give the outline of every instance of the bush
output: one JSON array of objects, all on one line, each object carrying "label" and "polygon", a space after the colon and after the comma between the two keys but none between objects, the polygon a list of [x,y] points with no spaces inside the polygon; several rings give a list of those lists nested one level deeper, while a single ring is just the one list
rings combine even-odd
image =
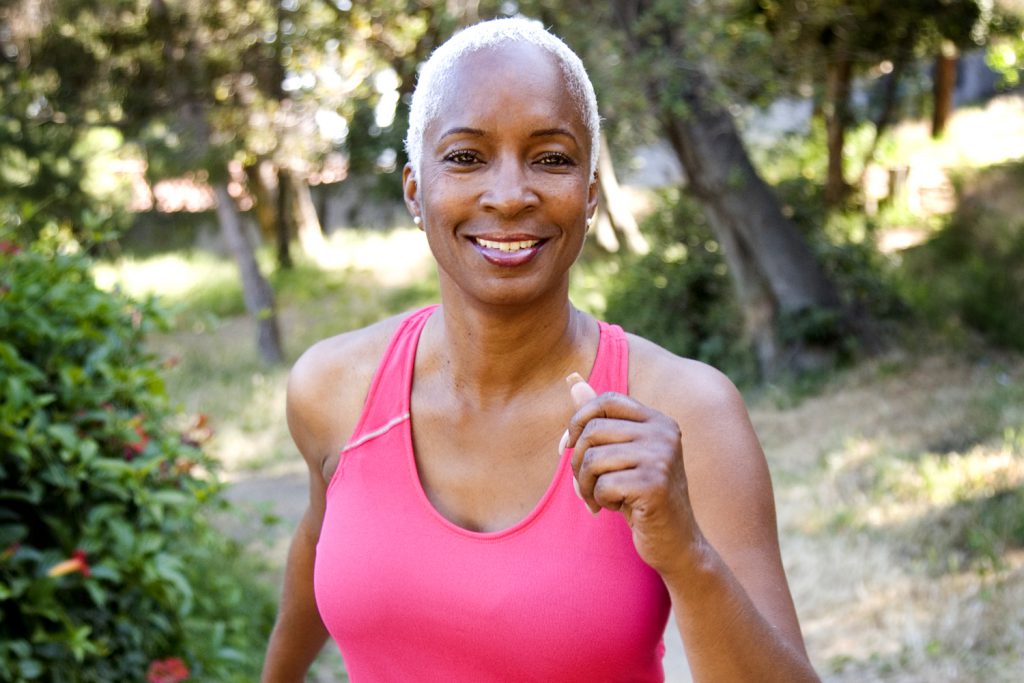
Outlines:
[{"label": "bush", "polygon": [[170,408],[156,359],[144,350],[144,337],[161,319],[154,307],[95,287],[83,257],[18,248],[6,241],[0,244],[0,629],[0,680],[110,682],[153,680],[179,680],[187,668],[194,680],[253,681],[273,615],[273,598],[256,583],[237,546],[216,532],[206,520],[212,510],[223,508],[210,459],[200,447],[208,431],[202,419],[187,420]]},{"label": "bush", "polygon": [[936,325],[948,328],[963,325],[979,333],[992,343],[1009,349],[1024,350],[1024,243],[1024,221],[1021,217],[1020,185],[1024,180],[1024,164],[1018,163],[987,169],[961,183],[961,201],[948,226],[927,243],[906,254],[902,286],[909,301]]},{"label": "bush", "polygon": [[701,360],[717,367],[739,383],[754,381],[757,375],[756,361],[743,330],[743,321],[724,259],[699,210],[689,198],[675,191],[663,196],[656,211],[647,218],[642,229],[652,242],[651,252],[644,257],[625,259],[618,275],[610,280],[607,293],[606,319],[659,344],[676,354]]}]

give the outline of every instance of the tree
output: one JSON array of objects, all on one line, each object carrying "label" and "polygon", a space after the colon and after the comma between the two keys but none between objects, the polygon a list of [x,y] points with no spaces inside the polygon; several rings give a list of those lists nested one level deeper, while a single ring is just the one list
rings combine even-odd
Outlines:
[{"label": "tree", "polygon": [[819,98],[817,109],[825,123],[828,159],[824,197],[827,205],[836,206],[843,202],[849,190],[844,164],[847,131],[856,118],[850,104],[853,79],[880,64],[886,64],[887,75],[881,112],[875,122],[876,140],[892,120],[898,82],[912,61],[938,54],[934,93],[934,130],[940,130],[951,109],[956,52],[959,48],[984,41],[992,16],[985,14],[980,0],[917,0],[895,3],[878,0],[832,0],[810,3],[799,0],[761,0],[751,6],[751,16],[759,17],[764,28],[772,37],[774,62],[782,80],[795,88],[802,84],[811,86]]},{"label": "tree", "polygon": [[[608,12],[598,13],[592,8],[573,8],[600,21],[600,38],[582,36],[577,39],[592,58],[587,61],[599,74],[609,62],[619,76],[614,89],[619,93],[608,108],[609,99],[602,100],[603,110],[633,122],[649,116],[658,134],[668,140],[687,176],[687,191],[697,198],[725,255],[763,375],[771,377],[787,369],[815,368],[832,355],[827,345],[847,323],[836,289],[825,275],[806,241],[791,220],[784,216],[777,198],[752,165],[728,108],[728,100],[715,80],[714,43],[724,42],[715,29],[726,30],[720,6],[704,3],[703,11],[690,4],[644,0],[620,0],[611,4]],[[571,22],[581,17],[563,8],[554,11],[546,6],[549,18],[572,35]]]},{"label": "tree", "polygon": [[[223,10],[219,5],[195,1],[171,6],[161,0],[144,3],[126,1],[99,4],[74,0],[66,0],[44,5],[27,1],[7,10],[8,25],[19,28],[21,80],[33,89],[26,97],[43,105],[25,107],[26,116],[36,119],[29,124],[48,128],[59,135],[61,147],[56,153],[71,158],[71,146],[87,131],[102,127],[114,128],[145,151],[152,175],[170,175],[182,170],[207,169],[215,184],[226,182],[226,164],[240,149],[240,139],[230,127],[242,109],[230,102],[230,83],[246,81],[233,51],[248,38],[260,36],[257,16]],[[233,238],[235,207],[225,205],[226,191],[221,198],[219,214],[226,243],[232,247],[240,268],[250,310],[261,327],[275,324],[272,293],[261,273],[248,266],[255,263],[250,244]],[[262,335],[260,349],[267,362],[279,362],[283,356],[276,335]],[[89,204],[80,188],[72,187],[63,194],[79,197],[80,204]],[[44,174],[26,183],[46,193]],[[64,219],[73,224],[88,212],[82,208]]]}]

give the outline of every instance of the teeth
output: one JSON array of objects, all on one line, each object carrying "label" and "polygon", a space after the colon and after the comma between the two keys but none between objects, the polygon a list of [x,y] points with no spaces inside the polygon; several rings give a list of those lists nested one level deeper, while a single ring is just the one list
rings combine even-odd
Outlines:
[{"label": "teeth", "polygon": [[477,238],[477,243],[486,248],[497,249],[504,252],[512,252],[532,247],[537,244],[540,240],[532,240],[504,242],[493,241]]}]

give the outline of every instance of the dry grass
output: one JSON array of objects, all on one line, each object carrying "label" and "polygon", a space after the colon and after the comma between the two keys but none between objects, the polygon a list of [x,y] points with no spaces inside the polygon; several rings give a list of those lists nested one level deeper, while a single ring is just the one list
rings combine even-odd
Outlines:
[{"label": "dry grass", "polygon": [[[1018,681],[1024,671],[1019,653],[1024,649],[1024,539],[971,535],[985,530],[993,513],[990,504],[1024,488],[1024,362],[1019,358],[971,360],[938,353],[922,359],[893,357],[867,364],[835,380],[823,393],[784,410],[762,400],[751,410],[775,474],[784,557],[810,652],[824,679],[831,681]],[[1024,503],[1019,495],[1009,514],[1024,517]]]}]

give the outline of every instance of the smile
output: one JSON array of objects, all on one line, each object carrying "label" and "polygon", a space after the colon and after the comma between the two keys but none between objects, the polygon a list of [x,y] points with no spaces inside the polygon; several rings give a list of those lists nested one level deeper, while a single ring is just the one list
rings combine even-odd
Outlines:
[{"label": "smile", "polygon": [[508,253],[516,252],[533,247],[538,244],[540,240],[510,241],[493,241],[484,239],[476,238],[476,243],[483,247],[490,249],[496,249]]}]

